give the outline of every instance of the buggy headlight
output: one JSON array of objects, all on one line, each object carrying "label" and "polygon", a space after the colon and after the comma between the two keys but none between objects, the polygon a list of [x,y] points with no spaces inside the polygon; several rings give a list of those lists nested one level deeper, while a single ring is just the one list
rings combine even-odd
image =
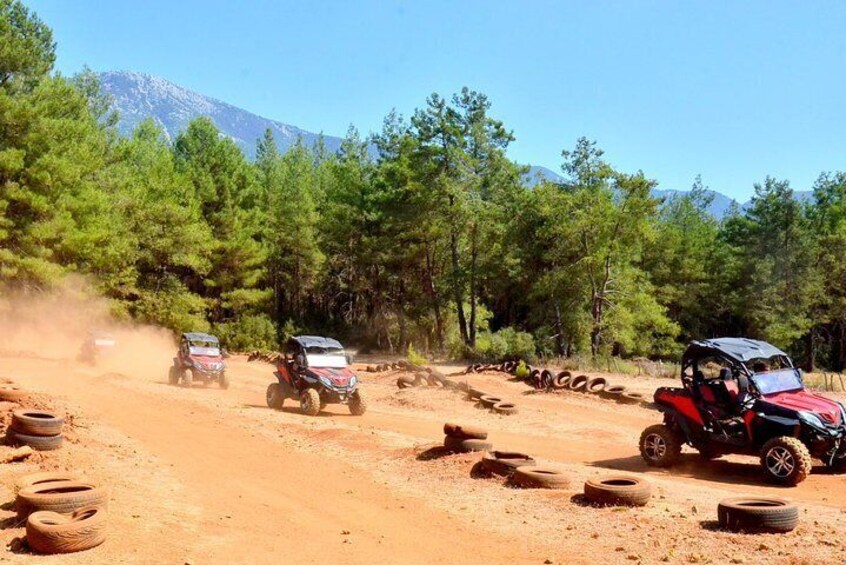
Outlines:
[{"label": "buggy headlight", "polygon": [[318,379],[323,385],[329,388],[334,388],[332,383],[331,382],[328,378],[321,376],[319,376]]},{"label": "buggy headlight", "polygon": [[811,412],[801,411],[798,414],[799,419],[805,423],[813,427],[818,429],[825,430],[826,426],[822,420],[815,414]]},{"label": "buggy headlight", "polygon": [[350,388],[356,386],[357,382],[357,377],[355,376],[353,376],[350,378],[349,385]]}]

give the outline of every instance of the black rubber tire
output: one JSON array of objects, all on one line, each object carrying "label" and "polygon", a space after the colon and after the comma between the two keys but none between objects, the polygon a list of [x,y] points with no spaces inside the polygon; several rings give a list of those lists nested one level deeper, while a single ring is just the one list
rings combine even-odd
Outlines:
[{"label": "black rubber tire", "polygon": [[644,480],[636,477],[617,475],[588,480],[584,486],[584,493],[585,499],[595,504],[621,506],[645,506],[650,499],[652,492],[651,484]]},{"label": "black rubber tire", "polygon": [[60,482],[49,482],[24,488],[19,491],[15,503],[19,518],[26,518],[30,513],[38,511],[49,511],[64,514],[70,514],[82,508],[89,507],[108,508],[108,494],[107,490],[84,481],[62,481]]},{"label": "black rubber tire", "polygon": [[26,526],[26,538],[27,544],[33,551],[43,554],[58,554],[71,553],[86,550],[100,545],[105,541],[107,524],[105,511],[101,508],[94,507],[77,510],[69,517],[63,516],[54,512],[44,511],[35,512],[29,516]]},{"label": "black rubber tire", "polygon": [[491,409],[494,405],[498,403],[503,402],[503,399],[492,395],[483,395],[479,397],[480,404],[485,408]]},{"label": "black rubber tire", "polygon": [[525,466],[536,466],[536,461],[530,456],[519,452],[491,451],[483,456],[481,463],[483,468],[488,474],[506,477],[510,477],[517,468]]},{"label": "black rubber tire", "polygon": [[357,388],[350,397],[348,403],[348,407],[351,414],[355,416],[362,416],[367,410],[368,405],[367,404],[366,396],[361,388]]},{"label": "black rubber tire", "polygon": [[618,385],[613,385],[609,386],[606,386],[599,394],[600,397],[611,400],[616,400],[620,396],[627,391],[626,387]]},{"label": "black rubber tire", "polygon": [[602,377],[596,377],[591,379],[586,383],[585,388],[585,392],[597,394],[604,390],[607,385],[607,380]]},{"label": "black rubber tire", "polygon": [[182,386],[187,388],[191,388],[193,384],[193,374],[191,370],[184,370],[182,377]]},{"label": "black rubber tire", "polygon": [[643,403],[645,399],[644,395],[642,393],[634,392],[630,392],[626,391],[619,395],[616,399],[617,402],[621,404],[635,405]]},{"label": "black rubber tire", "polygon": [[413,385],[417,387],[422,386],[428,386],[428,373],[422,372],[417,372],[414,376]]},{"label": "black rubber tire", "polygon": [[414,378],[410,376],[405,375],[398,377],[397,381],[397,385],[399,389],[410,388],[414,386]]},{"label": "black rubber tire", "polygon": [[[780,436],[767,441],[762,448],[760,462],[769,480],[775,483],[785,486],[795,486],[804,481],[811,472],[812,460],[807,447],[797,438],[786,436]],[[782,476],[777,473],[777,460],[780,451],[784,457],[789,457],[792,462],[790,471]]]},{"label": "black rubber tire", "polygon": [[493,449],[492,444],[484,440],[478,439],[466,439],[449,436],[445,436],[444,441],[444,447],[451,452],[459,453],[463,453],[485,451],[489,451]]},{"label": "black rubber tire", "polygon": [[20,434],[32,436],[52,436],[61,435],[65,419],[51,412],[29,409],[18,409],[13,412],[11,425],[12,429]]},{"label": "black rubber tire", "polygon": [[312,416],[319,415],[321,403],[318,391],[312,388],[304,390],[300,395],[300,411],[303,415]]},{"label": "black rubber tire", "polygon": [[578,392],[585,392],[585,387],[589,379],[586,375],[579,375],[571,378],[568,386],[570,390]]},{"label": "black rubber tire", "polygon": [[572,376],[569,371],[562,371],[556,375],[553,381],[552,386],[553,389],[564,389],[568,388]]},{"label": "black rubber tire", "polygon": [[218,383],[220,388],[225,390],[229,388],[230,384],[229,378],[228,377],[225,372],[220,374],[220,378],[219,376]]},{"label": "black rubber tire", "polygon": [[168,379],[168,383],[174,386],[178,385],[179,381],[179,373],[177,368],[173,366],[169,367]]},{"label": "black rubber tire", "polygon": [[266,402],[269,408],[276,410],[281,410],[283,407],[285,398],[279,383],[270,383],[266,390]]},{"label": "black rubber tire", "polygon": [[14,385],[10,384],[2,384],[0,387],[0,401],[13,402],[19,403],[26,395],[26,392]]},{"label": "black rubber tire", "polygon": [[49,482],[56,482],[79,481],[79,477],[73,473],[69,472],[36,472],[24,476],[16,481],[15,488],[16,493],[25,488],[40,485]]},{"label": "black rubber tire", "polygon": [[651,466],[665,468],[673,466],[679,459],[683,441],[679,433],[664,424],[658,424],[647,427],[642,433],[639,442],[639,449],[642,457],[647,464]]},{"label": "black rubber tire", "polygon": [[508,402],[498,402],[491,407],[491,410],[496,413],[506,415],[512,415],[518,413],[518,409],[516,405],[512,403]]},{"label": "black rubber tire", "polygon": [[427,378],[427,385],[434,387],[445,387],[445,378],[442,374],[435,372],[429,372]]},{"label": "black rubber tire", "polygon": [[733,531],[759,532],[766,533],[782,533],[792,531],[799,523],[799,510],[796,505],[786,500],[778,498],[734,497],[720,501],[718,505],[718,522],[721,527]]},{"label": "black rubber tire", "polygon": [[547,388],[551,387],[554,376],[552,372],[548,369],[543,369],[540,374],[540,388]]},{"label": "black rubber tire", "polygon": [[559,489],[567,488],[569,485],[569,477],[565,474],[558,470],[554,469],[529,466],[518,467],[511,476],[509,480],[509,485],[521,488],[536,488]]},{"label": "black rubber tire", "polygon": [[485,440],[488,436],[487,430],[477,426],[448,423],[445,423],[443,427],[443,431],[446,436],[448,436],[460,439],[474,439]]},{"label": "black rubber tire", "polygon": [[7,430],[6,439],[7,443],[14,445],[26,445],[37,451],[49,451],[56,450],[62,447],[63,442],[63,438],[61,434],[53,436],[34,436],[19,433],[11,429]]}]

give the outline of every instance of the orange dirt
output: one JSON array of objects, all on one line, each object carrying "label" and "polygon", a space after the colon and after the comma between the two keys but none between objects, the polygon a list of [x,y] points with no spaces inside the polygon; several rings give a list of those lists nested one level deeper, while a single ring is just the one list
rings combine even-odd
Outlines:
[{"label": "orange dirt", "polygon": [[[685,455],[683,465],[669,472],[646,469],[635,447],[641,429],[660,420],[655,412],[638,406],[625,406],[580,393],[533,394],[526,386],[494,373],[465,377],[476,387],[519,404],[518,415],[502,416],[475,407],[458,393],[434,388],[396,389],[397,371],[379,374],[359,373],[369,396],[369,412],[361,417],[350,416],[345,406],[330,406],[319,417],[304,417],[291,405],[278,412],[265,408],[264,391],[273,378],[271,365],[230,358],[231,389],[167,386],[168,350],[156,347],[150,363],[137,355],[122,366],[90,367],[63,358],[1,357],[2,375],[29,391],[49,394],[53,408],[74,415],[65,448],[20,464],[0,465],[0,502],[10,502],[17,477],[38,470],[71,470],[111,488],[109,535],[105,545],[81,554],[51,558],[50,563],[327,563],[597,563],[842,563],[846,548],[839,537],[846,528],[846,478],[817,469],[800,487],[785,490],[764,485],[755,459],[730,457],[703,465],[693,453]],[[471,479],[470,470],[482,454],[445,455],[433,447],[442,442],[444,421],[483,425],[496,448],[530,453],[540,465],[558,467],[572,476],[571,488],[561,491],[532,491],[504,488],[502,479]],[[801,503],[801,526],[787,535],[737,535],[715,529],[717,501],[741,493],[788,497]],[[595,508],[584,505],[578,495],[587,478],[623,471],[645,477],[654,484],[654,499],[645,508]],[[608,375],[609,381],[646,392],[668,382]],[[24,535],[9,509],[0,512],[3,542]],[[21,563],[42,562],[28,553],[5,553],[4,559]]]}]

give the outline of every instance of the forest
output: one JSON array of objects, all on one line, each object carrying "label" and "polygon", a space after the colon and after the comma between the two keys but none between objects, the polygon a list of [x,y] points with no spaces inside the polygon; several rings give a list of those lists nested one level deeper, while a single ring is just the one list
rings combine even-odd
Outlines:
[{"label": "forest", "polygon": [[710,193],[698,177],[687,193],[662,200],[650,195],[657,183],[642,171],[618,171],[594,140],[562,140],[561,183],[542,182],[529,187],[525,168],[507,157],[515,133],[496,117],[495,106],[484,94],[466,87],[456,94],[421,96],[421,106],[406,118],[388,109],[381,131],[364,137],[351,126],[338,153],[301,144],[281,153],[269,132],[257,142],[257,157],[252,161],[206,117],[196,120],[172,142],[149,120],[127,137],[117,135],[117,117],[90,70],[67,78],[54,70],[56,48],[50,28],[17,0],[0,0],[0,282],[4,292],[47,293],[70,275],[83,275],[110,304],[115,316],[177,330],[213,330],[233,350],[272,349],[294,331],[331,334],[359,346],[404,352],[409,346],[440,357],[494,359],[523,356],[677,358],[687,340],[719,336],[746,336],[765,339],[787,350],[805,366],[842,370],[846,359],[846,172],[820,172],[810,199],[798,200],[788,180],[765,177],[755,186],[752,204],[717,221],[706,210]]}]

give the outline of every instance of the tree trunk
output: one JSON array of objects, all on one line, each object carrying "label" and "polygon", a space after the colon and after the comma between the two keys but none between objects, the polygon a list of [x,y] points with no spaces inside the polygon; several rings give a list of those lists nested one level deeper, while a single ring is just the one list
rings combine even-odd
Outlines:
[{"label": "tree trunk", "polygon": [[469,334],[469,340],[468,344],[471,348],[475,348],[476,342],[477,295],[476,280],[476,272],[478,252],[477,245],[477,228],[474,223],[471,234],[471,252],[470,275],[470,311]]},{"label": "tree trunk", "polygon": [[555,305],[555,329],[556,333],[555,338],[555,343],[556,353],[560,356],[565,356],[563,337],[563,327],[560,306],[556,300]]},{"label": "tree trunk", "polygon": [[463,342],[469,346],[469,337],[467,327],[467,323],[463,306],[463,295],[461,287],[460,267],[458,249],[458,238],[454,231],[450,236],[451,244],[452,275],[453,297],[456,305],[460,334]]}]

